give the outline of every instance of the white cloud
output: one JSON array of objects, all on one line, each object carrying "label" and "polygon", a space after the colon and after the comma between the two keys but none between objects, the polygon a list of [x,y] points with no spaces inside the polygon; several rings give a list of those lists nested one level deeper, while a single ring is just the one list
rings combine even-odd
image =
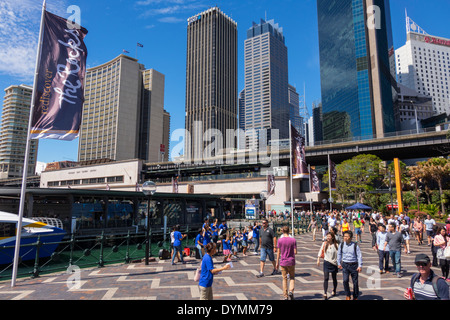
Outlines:
[{"label": "white cloud", "polygon": [[175,23],[185,21],[189,16],[193,14],[192,10],[199,10],[207,8],[203,1],[185,0],[141,0],[136,2],[136,6],[145,7],[145,8],[141,14],[141,18],[145,18],[159,16],[170,16],[157,19],[159,22],[168,23]]},{"label": "white cloud", "polygon": [[[23,81],[32,81],[34,72],[36,56],[37,41],[42,8],[40,3],[34,0],[2,0],[0,3],[0,74],[4,74],[9,75]],[[59,14],[64,13],[66,9],[65,0],[52,1],[52,5],[47,7],[47,10]]]}]

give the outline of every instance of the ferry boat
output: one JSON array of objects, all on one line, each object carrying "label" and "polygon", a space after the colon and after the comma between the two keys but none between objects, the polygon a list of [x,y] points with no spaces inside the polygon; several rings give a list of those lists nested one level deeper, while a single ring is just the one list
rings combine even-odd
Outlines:
[{"label": "ferry boat", "polygon": [[[39,254],[39,258],[43,258],[51,256],[66,233],[62,228],[62,223],[57,219],[51,219],[54,224],[44,218],[22,218],[22,225],[21,238],[20,242],[21,246],[19,253],[22,261],[32,260],[36,258],[36,246],[24,246],[24,245],[36,243],[39,238],[44,245],[40,247]],[[16,240],[16,229],[18,221],[19,215],[0,211],[0,265],[13,263]]]}]

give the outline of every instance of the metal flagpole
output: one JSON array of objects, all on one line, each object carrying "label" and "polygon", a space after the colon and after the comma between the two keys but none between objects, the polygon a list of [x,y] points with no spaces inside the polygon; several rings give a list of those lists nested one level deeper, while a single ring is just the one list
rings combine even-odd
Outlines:
[{"label": "metal flagpole", "polygon": [[292,129],[291,120],[289,120],[289,139],[290,159],[290,191],[291,197],[290,201],[291,209],[291,214],[292,234],[293,238],[294,236],[294,221],[293,219],[294,213],[293,206],[294,208],[293,201],[294,201],[293,196],[293,179],[292,174],[293,176],[292,163]]},{"label": "metal flagpole", "polygon": [[330,212],[334,211],[332,209],[332,202],[330,201],[332,197],[332,192],[331,187],[332,189],[331,182],[331,167],[330,156],[328,153],[328,159],[329,175],[329,196],[330,208]]},{"label": "metal flagpole", "polygon": [[18,220],[16,231],[16,239],[15,250],[11,283],[11,287],[14,287],[16,282],[21,239],[22,223],[25,202],[26,188],[29,155],[30,151],[31,141],[30,137],[31,133],[31,128],[33,116],[33,112],[35,104],[36,90],[38,80],[38,76],[39,66],[42,49],[42,44],[44,24],[44,18],[46,7],[46,0],[44,0],[42,7],[42,12],[39,36],[36,60],[35,70],[34,81],[30,111],[26,146],[24,163],[23,168],[23,173],[21,190],[19,211]]}]

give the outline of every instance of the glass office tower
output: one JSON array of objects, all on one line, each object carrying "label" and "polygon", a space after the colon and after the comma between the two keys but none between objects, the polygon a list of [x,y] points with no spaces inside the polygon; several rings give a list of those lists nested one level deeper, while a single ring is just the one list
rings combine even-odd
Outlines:
[{"label": "glass office tower", "polygon": [[[245,118],[246,142],[247,148],[254,150],[258,149],[258,145],[262,139],[266,141],[289,138],[289,122],[290,116],[288,72],[288,53],[282,28],[272,20],[266,21],[261,19],[260,25],[254,22],[251,28],[247,30],[247,38],[245,42]],[[297,102],[297,114],[299,114]],[[278,130],[277,134],[274,130]]]},{"label": "glass office tower", "polygon": [[[393,108],[393,101],[397,87],[394,76],[393,42],[390,15],[389,0],[317,0],[318,16],[323,120],[323,140],[346,139],[370,139],[374,137],[383,137],[386,133],[396,131]],[[367,13],[373,7],[375,14]]]}]

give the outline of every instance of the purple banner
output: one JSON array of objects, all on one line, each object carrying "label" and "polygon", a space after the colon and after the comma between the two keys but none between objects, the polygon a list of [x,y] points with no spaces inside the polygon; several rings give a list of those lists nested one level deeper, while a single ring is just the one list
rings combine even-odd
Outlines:
[{"label": "purple banner", "polygon": [[84,43],[84,38],[88,31],[80,26],[73,28],[65,19],[45,11],[41,58],[39,62],[37,86],[35,93],[35,104],[32,122],[31,139],[48,139],[73,140],[78,137],[84,99],[84,85],[86,69],[87,48]]},{"label": "purple banner", "polygon": [[294,179],[301,178],[306,178],[309,176],[307,163],[306,163],[305,140],[291,124],[292,154],[292,159],[293,165],[292,172],[292,176]]}]

